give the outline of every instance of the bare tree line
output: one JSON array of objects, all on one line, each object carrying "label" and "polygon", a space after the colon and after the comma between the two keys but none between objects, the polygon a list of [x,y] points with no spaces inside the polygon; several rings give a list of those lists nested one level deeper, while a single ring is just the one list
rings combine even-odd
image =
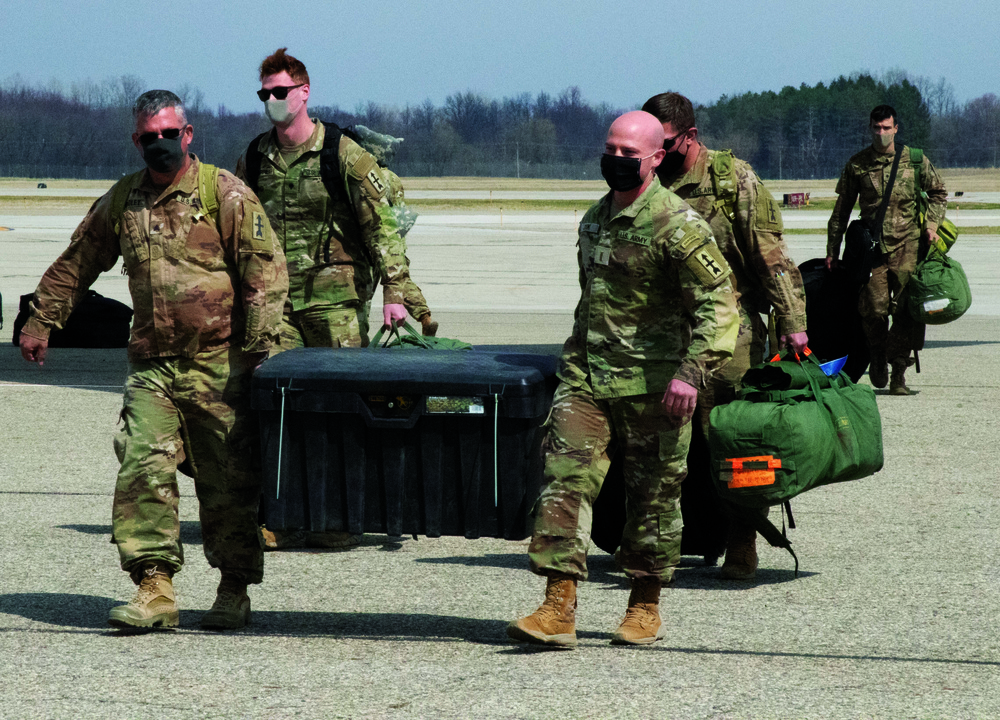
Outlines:
[{"label": "bare tree line", "polygon": [[[835,177],[850,156],[868,144],[867,117],[872,106],[888,102],[898,109],[905,143],[923,148],[939,167],[997,167],[1000,151],[1000,100],[992,92],[960,105],[946,79],[931,80],[895,70],[878,77],[863,72],[817,85],[727,97],[696,108],[701,136],[710,147],[731,148],[766,178]],[[526,93],[496,100],[474,92],[452,93],[440,107],[429,101],[400,108],[366,102],[350,112],[335,106],[313,106],[310,113],[341,125],[359,124],[405,139],[392,165],[403,176],[454,175],[599,179],[598,162],[608,124],[625,109],[586,101],[575,86],[555,95]],[[16,77],[0,83],[0,177],[112,179],[142,167],[130,140],[132,130],[131,103],[147,87],[140,77],[125,75],[115,79],[32,86]],[[193,150],[204,160],[231,169],[251,138],[270,127],[261,113],[232,113],[222,106],[211,110],[201,89],[185,85],[175,89],[185,102],[196,132]]]}]

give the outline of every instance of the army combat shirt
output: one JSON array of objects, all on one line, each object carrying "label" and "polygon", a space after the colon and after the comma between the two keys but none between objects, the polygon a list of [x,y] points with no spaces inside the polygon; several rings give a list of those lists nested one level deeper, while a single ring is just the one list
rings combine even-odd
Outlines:
[{"label": "army combat shirt", "polygon": [[[345,135],[338,146],[344,193],[332,198],[321,177],[320,156],[326,132],[322,123],[314,121],[316,126],[302,153],[286,164],[274,130],[264,135],[257,146],[262,154],[258,187],[258,193],[287,261],[289,278],[289,304],[292,311],[313,307],[369,301],[379,279],[382,283],[384,304],[402,303],[409,271],[404,256],[405,246],[397,231],[397,224],[387,197],[389,189],[374,157]],[[244,178],[244,161],[241,157],[236,170],[237,176]]]},{"label": "army combat shirt", "polygon": [[[734,290],[742,310],[767,313],[773,305],[780,335],[806,331],[805,295],[799,270],[790,258],[782,236],[783,224],[777,203],[747,162],[734,158],[729,152],[712,151],[699,143],[698,157],[694,165],[687,173],[668,181],[670,189],[694,208],[708,223],[719,247],[731,268]],[[735,215],[731,221],[726,213],[731,211]]]},{"label": "army combat shirt", "polygon": [[597,399],[664,392],[671,379],[677,378],[701,390],[713,372],[732,356],[739,326],[738,311],[727,264],[713,238],[709,227],[690,207],[655,179],[631,206],[614,214],[610,192],[588,210],[579,227],[578,258],[582,294],[575,311],[573,332],[564,347],[559,375],[564,382],[579,387],[589,383]]},{"label": "army combat shirt", "polygon": [[31,317],[22,331],[46,340],[52,328],[62,328],[73,308],[101,272],[111,270],[122,256],[134,310],[129,349],[130,360],[174,356],[193,357],[199,352],[234,346],[249,352],[265,352],[276,342],[287,288],[287,276],[280,246],[275,241],[263,209],[250,189],[229,172],[219,170],[217,185],[218,221],[204,213],[198,187],[200,161],[193,156],[189,170],[165,190],[154,186],[147,170],[119,182],[132,182],[116,235],[111,212],[113,189],[97,200],[76,229],[67,248],[43,276],[35,292]]},{"label": "army combat shirt", "polygon": [[[863,220],[872,221],[877,213],[896,153],[882,154],[869,146],[849,159],[836,187],[838,198],[828,224],[827,256],[839,257],[841,243],[856,201],[860,201],[860,215]],[[918,191],[915,185],[915,176],[909,148],[903,144],[901,157],[882,228],[882,238],[889,252],[907,242],[918,242],[921,234],[917,203]],[[921,188],[928,196],[927,222],[939,225],[944,218],[947,202],[947,192],[940,176],[925,154],[922,160],[920,175]]]}]

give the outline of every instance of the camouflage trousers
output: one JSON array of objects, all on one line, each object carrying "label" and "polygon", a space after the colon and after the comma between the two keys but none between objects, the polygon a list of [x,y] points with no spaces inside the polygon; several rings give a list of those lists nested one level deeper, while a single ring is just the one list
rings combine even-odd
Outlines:
[{"label": "camouflage trousers", "polygon": [[544,575],[553,570],[585,580],[588,573],[586,561],[592,522],[592,505],[600,491],[610,464],[606,450],[613,439],[624,456],[623,478],[626,498],[626,523],[617,559],[630,578],[657,577],[668,583],[679,560],[682,523],[679,500],[691,432],[690,424],[673,429],[661,404],[662,393],[597,401],[589,388],[576,388],[561,382],[554,397],[545,440],[545,485],[536,506],[535,528],[528,552],[532,571]]},{"label": "camouflage trousers", "polygon": [[179,572],[184,562],[179,530],[177,468],[184,460],[192,473],[199,505],[204,552],[210,565],[248,583],[260,583],[263,576],[263,544],[257,522],[260,487],[258,431],[248,403],[252,368],[245,367],[242,352],[226,348],[188,358],[176,357],[132,361],[124,390],[123,427],[115,439],[115,450],[121,463],[115,490],[112,515],[113,537],[118,547],[122,568],[137,580],[142,564],[153,560]]},{"label": "camouflage trousers", "polygon": [[[873,358],[884,352],[889,362],[904,361],[909,358],[913,345],[913,338],[918,329],[918,325],[904,308],[901,312],[896,312],[896,303],[916,266],[919,245],[918,241],[903,241],[884,257],[885,263],[873,268],[870,280],[862,289],[859,300],[859,309],[864,329]],[[889,323],[890,315],[892,319],[891,329]]]},{"label": "camouflage trousers", "polygon": [[300,347],[366,347],[369,341],[368,334],[369,329],[368,314],[369,304],[357,302],[340,305],[317,306],[294,311],[285,310],[280,329],[280,348],[272,353]]}]

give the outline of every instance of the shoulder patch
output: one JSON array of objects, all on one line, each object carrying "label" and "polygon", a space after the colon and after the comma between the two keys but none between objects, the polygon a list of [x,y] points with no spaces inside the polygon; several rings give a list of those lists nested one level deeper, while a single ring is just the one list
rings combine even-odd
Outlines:
[{"label": "shoulder patch", "polygon": [[247,202],[243,205],[245,210],[243,224],[240,235],[240,249],[245,252],[268,256],[274,255],[274,243],[271,226],[262,208],[254,203]]},{"label": "shoulder patch", "polygon": [[759,190],[756,201],[755,208],[755,219],[754,223],[757,228],[763,230],[780,234],[783,230],[783,224],[780,210],[773,196],[763,186],[759,186]]},{"label": "shoulder patch", "polygon": [[708,242],[699,247],[689,255],[686,261],[686,265],[702,285],[708,288],[713,288],[719,285],[730,275],[731,271],[720,250],[714,242]]}]

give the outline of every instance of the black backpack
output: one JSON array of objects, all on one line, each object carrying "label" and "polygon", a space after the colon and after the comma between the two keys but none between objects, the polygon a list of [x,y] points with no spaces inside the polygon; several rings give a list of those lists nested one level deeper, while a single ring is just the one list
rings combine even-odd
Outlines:
[{"label": "black backpack", "polygon": [[[104,297],[91,289],[77,305],[62,329],[53,329],[50,335],[48,345],[55,348],[123,348],[128,346],[133,310],[125,304],[113,299]],[[20,297],[19,311],[14,323],[12,344],[18,347],[21,331],[30,316],[30,304],[34,294],[27,294]]]}]

